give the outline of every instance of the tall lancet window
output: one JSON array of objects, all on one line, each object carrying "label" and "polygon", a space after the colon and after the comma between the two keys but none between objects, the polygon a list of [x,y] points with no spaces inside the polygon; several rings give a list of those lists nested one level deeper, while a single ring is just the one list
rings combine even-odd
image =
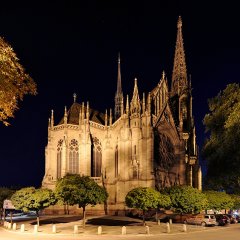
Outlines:
[{"label": "tall lancet window", "polygon": [[57,179],[61,178],[61,170],[62,166],[61,162],[62,156],[62,149],[63,141],[62,139],[58,141],[57,148]]},{"label": "tall lancet window", "polygon": [[92,174],[91,172],[92,177],[99,177],[101,176],[102,160],[102,147],[100,142],[98,138],[94,137],[96,138],[93,138],[92,155]]},{"label": "tall lancet window", "polygon": [[75,174],[79,173],[79,152],[78,141],[76,139],[72,139],[69,145],[69,163],[68,168],[69,166],[68,172],[71,173]]},{"label": "tall lancet window", "polygon": [[115,151],[115,177],[118,177],[118,146],[117,144]]}]

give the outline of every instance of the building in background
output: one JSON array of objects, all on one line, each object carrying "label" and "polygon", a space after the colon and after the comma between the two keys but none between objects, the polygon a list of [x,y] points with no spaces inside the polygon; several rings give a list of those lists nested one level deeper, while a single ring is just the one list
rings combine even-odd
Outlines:
[{"label": "building in background", "polygon": [[61,178],[68,173],[73,173],[90,176],[106,188],[109,194],[108,203],[109,211],[120,211],[125,209],[125,196],[132,189],[136,187],[152,187],[158,189],[174,185],[190,185],[201,190],[201,171],[198,161],[198,156],[194,120],[192,113],[192,103],[191,82],[188,78],[182,35],[182,21],[179,17],[177,25],[177,37],[171,85],[171,89],[164,73],[154,89],[140,95],[138,90],[137,79],[134,80],[133,92],[131,96],[123,96],[120,63],[120,54],[118,60],[117,90],[115,96],[115,107],[113,113],[111,109],[104,114],[92,109],[88,103],[78,103],[75,94],[73,103],[69,110],[65,108],[64,115],[60,122],[55,125],[53,110],[48,125],[48,141],[45,154],[45,175],[42,182],[43,187],[54,189],[57,179]]}]

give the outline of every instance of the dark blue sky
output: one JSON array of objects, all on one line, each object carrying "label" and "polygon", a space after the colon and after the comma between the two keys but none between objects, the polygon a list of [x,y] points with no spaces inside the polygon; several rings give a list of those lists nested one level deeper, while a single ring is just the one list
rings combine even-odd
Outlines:
[{"label": "dark blue sky", "polygon": [[0,35],[10,43],[26,70],[38,84],[38,96],[26,96],[9,127],[0,125],[0,162],[1,166],[0,181],[0,186],[40,186],[44,171],[44,149],[47,143],[47,127],[51,109],[54,109],[56,123],[63,115],[65,105],[69,108],[73,101],[72,95],[76,91],[78,102],[89,101],[92,108],[100,110],[104,112],[106,108],[113,108],[117,77],[117,53],[121,52],[122,66],[122,84],[124,95],[132,93],[134,80],[137,76],[140,93],[151,91],[159,81],[162,71],[165,70],[170,84],[175,46],[178,16],[182,15],[184,43],[188,74],[191,74],[193,90],[193,110],[197,131],[197,141],[201,149],[205,137],[202,119],[208,110],[207,99],[213,97],[228,84],[234,82],[240,83],[240,42],[239,9],[234,0],[222,3],[215,1],[175,1],[167,1],[54,1],[50,4],[39,3],[12,5],[0,7]]}]

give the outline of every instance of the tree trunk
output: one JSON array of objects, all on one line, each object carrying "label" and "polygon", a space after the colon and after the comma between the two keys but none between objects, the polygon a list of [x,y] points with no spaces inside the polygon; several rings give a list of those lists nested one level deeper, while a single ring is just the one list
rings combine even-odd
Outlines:
[{"label": "tree trunk", "polygon": [[[105,200],[104,203],[104,210],[106,216],[108,213],[108,207],[107,200]],[[101,174],[102,180],[102,184],[104,189],[107,191],[106,188],[104,178],[103,173]]]},{"label": "tree trunk", "polygon": [[39,211],[36,211],[37,219],[37,225],[39,228],[40,224],[39,215]]},{"label": "tree trunk", "polygon": [[69,215],[69,204],[67,204],[66,208],[67,206],[67,215]]},{"label": "tree trunk", "polygon": [[13,224],[13,220],[12,219],[13,213],[11,209],[10,214],[10,219],[11,227]]},{"label": "tree trunk", "polygon": [[143,226],[145,226],[145,210],[143,210]]},{"label": "tree trunk", "polygon": [[66,204],[64,204],[64,213],[66,216],[67,213]]},{"label": "tree trunk", "polygon": [[84,204],[83,209],[83,228],[85,228],[86,212],[85,207],[86,207]]}]

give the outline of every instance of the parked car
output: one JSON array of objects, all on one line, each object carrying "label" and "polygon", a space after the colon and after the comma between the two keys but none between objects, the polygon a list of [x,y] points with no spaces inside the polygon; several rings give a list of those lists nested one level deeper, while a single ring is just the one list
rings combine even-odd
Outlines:
[{"label": "parked car", "polygon": [[186,219],[186,223],[189,224],[193,224],[205,226],[215,226],[217,224],[215,216],[210,214],[196,214],[198,215],[194,215]]},{"label": "parked car", "polygon": [[229,224],[230,224],[230,220],[228,216],[224,214],[217,214],[215,215],[217,223],[219,226],[223,226]]},{"label": "parked car", "polygon": [[231,225],[232,224],[238,223],[238,222],[237,218],[233,215],[231,214],[227,214],[228,218],[229,217]]},{"label": "parked car", "polygon": [[240,222],[240,218],[239,215],[234,214],[233,216],[235,217],[238,223]]}]

